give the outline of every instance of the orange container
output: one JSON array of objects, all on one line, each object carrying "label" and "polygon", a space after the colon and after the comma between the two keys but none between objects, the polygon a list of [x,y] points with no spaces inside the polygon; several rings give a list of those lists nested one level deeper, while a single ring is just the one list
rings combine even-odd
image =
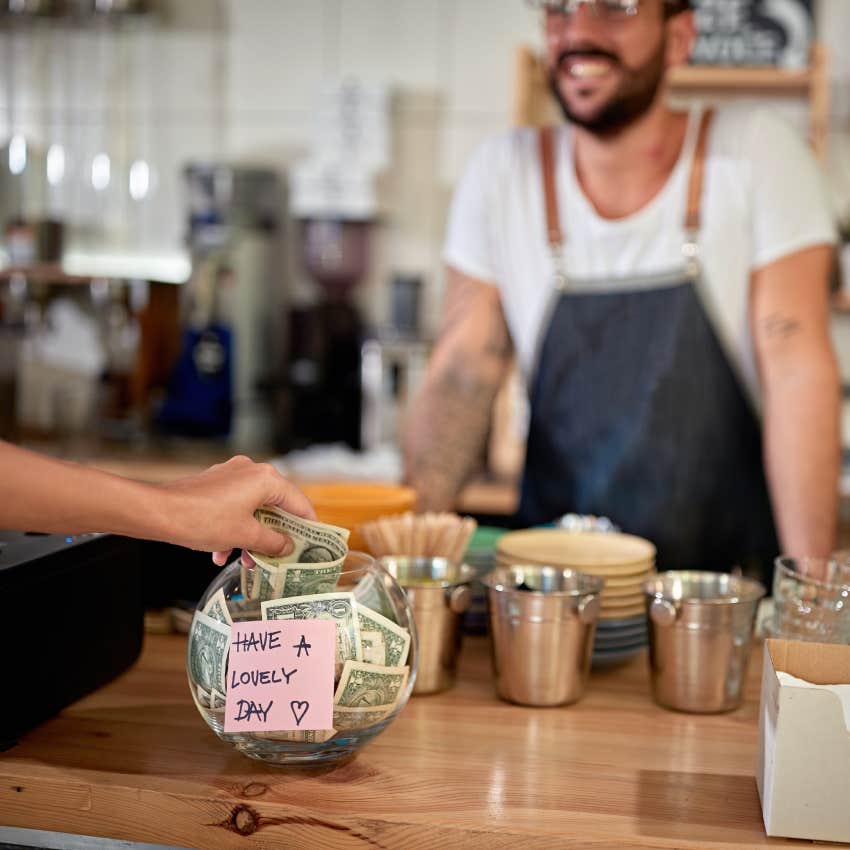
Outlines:
[{"label": "orange container", "polygon": [[358,529],[363,523],[385,516],[399,514],[414,510],[416,503],[416,491],[403,485],[353,481],[349,482],[318,482],[300,485],[303,491],[312,502],[320,521],[349,529],[351,533],[349,540],[350,549],[365,550],[366,544]]}]

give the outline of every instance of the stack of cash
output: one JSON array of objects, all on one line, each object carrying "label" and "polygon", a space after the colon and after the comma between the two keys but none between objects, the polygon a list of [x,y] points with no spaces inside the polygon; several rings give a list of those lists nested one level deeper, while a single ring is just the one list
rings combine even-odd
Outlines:
[{"label": "stack of cash", "polygon": [[338,587],[348,549],[349,530],[297,517],[274,507],[263,507],[255,513],[259,521],[288,535],[295,544],[291,554],[277,559],[249,551],[254,567],[241,566],[239,584],[228,597],[227,587],[220,587],[193,619],[189,640],[189,666],[198,704],[209,714],[223,719],[230,631],[234,620],[334,619],[336,626],[336,643],[334,729],[254,733],[262,737],[291,742],[320,743],[330,739],[337,731],[362,729],[384,720],[396,710],[406,691],[409,673],[410,632],[396,622],[394,603],[379,574],[366,573],[344,590]]}]

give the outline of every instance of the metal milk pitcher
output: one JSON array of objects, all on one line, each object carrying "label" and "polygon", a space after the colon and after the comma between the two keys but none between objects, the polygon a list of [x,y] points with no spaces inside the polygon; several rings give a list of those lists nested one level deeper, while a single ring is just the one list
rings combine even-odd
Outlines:
[{"label": "metal milk pitcher", "polygon": [[582,696],[589,673],[596,623],[601,603],[602,579],[572,570],[548,566],[516,565],[494,569],[484,579],[488,592],[493,658],[497,692],[505,700],[530,706],[552,706],[574,702]]},{"label": "metal milk pitcher", "polygon": [[670,571],[644,583],[643,587],[650,621],[650,665],[653,698],[662,706],[686,712],[709,713],[728,711],[741,705],[758,601],[765,595],[765,588],[755,580],[723,573],[692,571]]},{"label": "metal milk pitcher", "polygon": [[414,613],[419,642],[419,670],[413,691],[414,695],[434,693],[450,688],[454,683],[462,636],[461,627],[462,616],[469,606],[471,598],[470,583],[475,575],[474,569],[466,564],[458,564],[445,558],[431,557],[400,557],[388,556],[380,559],[380,563],[393,575],[406,592]]}]

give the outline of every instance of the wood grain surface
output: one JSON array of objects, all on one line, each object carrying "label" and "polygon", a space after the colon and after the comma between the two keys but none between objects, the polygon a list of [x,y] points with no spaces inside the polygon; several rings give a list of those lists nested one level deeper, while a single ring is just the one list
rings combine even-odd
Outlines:
[{"label": "wood grain surface", "polygon": [[745,706],[733,713],[716,716],[678,715],[655,706],[650,699],[645,656],[616,669],[593,673],[584,699],[571,707],[531,709],[500,702],[494,693],[486,638],[466,639],[456,688],[441,695],[413,698],[395,723],[351,761],[334,769],[280,769],[250,760],[218,740],[201,719],[190,698],[184,670],[185,637],[148,635],[142,658],[132,670],[26,736],[18,746],[0,755],[0,824],[198,848],[488,848],[685,848],[802,847],[806,842],[770,841],[764,834],[754,775],[761,652],[751,660]]}]

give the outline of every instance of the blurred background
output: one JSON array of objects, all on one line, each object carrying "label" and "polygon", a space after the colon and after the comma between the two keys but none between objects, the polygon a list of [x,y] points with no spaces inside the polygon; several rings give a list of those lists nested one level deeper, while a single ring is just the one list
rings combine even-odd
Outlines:
[{"label": "blurred background", "polygon": [[[518,0],[4,0],[0,17],[0,437],[146,478],[164,478],[240,451],[275,459],[299,476],[399,478],[398,423],[422,373],[438,321],[443,282],[440,254],[450,194],[472,150],[492,132],[535,119],[534,66],[542,44],[540,15]],[[715,100],[738,97],[768,100],[809,138],[828,176],[837,222],[850,242],[850,3],[844,0],[766,2],[747,30],[739,22],[759,0],[700,0],[698,65],[677,76],[671,97]],[[523,394],[515,380],[500,396],[480,486],[461,507],[478,515],[510,514],[521,462]],[[850,387],[850,258],[845,247],[842,277],[836,280],[833,326],[845,384]],[[845,444],[850,447],[850,417],[846,415]]]}]

